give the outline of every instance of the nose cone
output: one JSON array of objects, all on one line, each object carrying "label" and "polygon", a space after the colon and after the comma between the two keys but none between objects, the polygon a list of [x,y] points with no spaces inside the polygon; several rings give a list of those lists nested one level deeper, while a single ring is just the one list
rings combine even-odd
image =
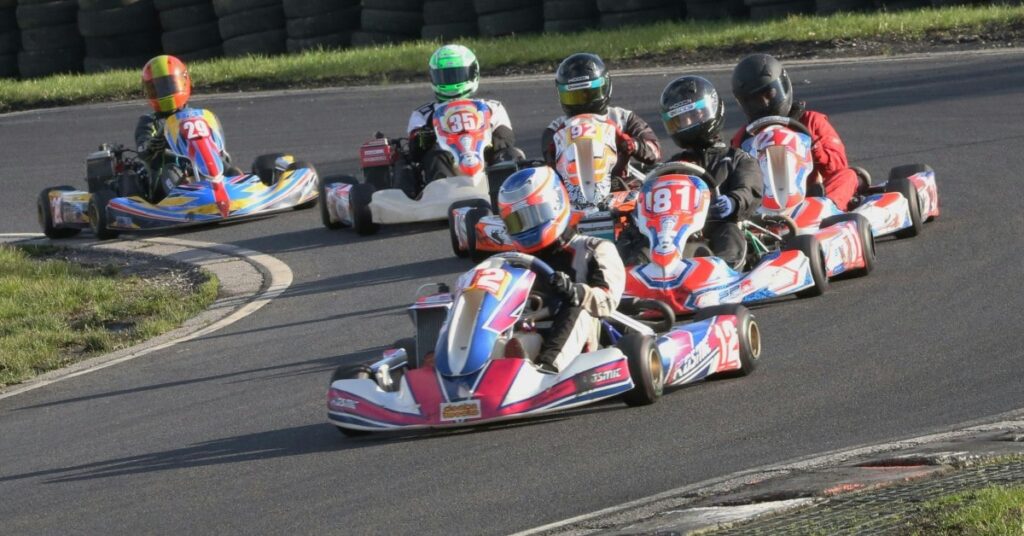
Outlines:
[{"label": "nose cone", "polygon": [[215,203],[222,217],[227,219],[230,209],[230,199],[224,185],[221,181],[216,181],[212,183],[213,186]]}]

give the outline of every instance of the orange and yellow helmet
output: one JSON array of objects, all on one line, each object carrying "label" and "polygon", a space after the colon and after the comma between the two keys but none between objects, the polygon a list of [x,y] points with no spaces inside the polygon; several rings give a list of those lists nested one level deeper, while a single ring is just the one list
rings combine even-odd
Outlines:
[{"label": "orange and yellow helmet", "polygon": [[186,66],[180,59],[170,55],[161,55],[153,58],[146,63],[142,72],[142,83],[144,92],[152,108],[158,113],[173,113],[185,107],[190,97],[192,86],[191,79]]}]

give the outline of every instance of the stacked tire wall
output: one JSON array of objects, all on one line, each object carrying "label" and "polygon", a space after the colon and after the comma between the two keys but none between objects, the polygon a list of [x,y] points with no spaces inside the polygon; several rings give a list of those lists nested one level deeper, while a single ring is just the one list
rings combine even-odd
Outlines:
[{"label": "stacked tire wall", "polygon": [[346,48],[351,44],[353,31],[359,29],[361,8],[359,0],[283,0],[283,9],[286,20],[286,48],[289,53],[296,53],[309,50]]},{"label": "stacked tire wall", "polygon": [[494,37],[506,35],[519,34],[539,33],[543,27],[543,9],[541,0],[474,0],[474,5],[477,15],[477,24],[480,36]]},{"label": "stacked tire wall", "polygon": [[420,36],[424,39],[446,41],[453,41],[466,37],[478,36],[477,17],[473,0],[426,0],[423,5],[423,25]]},{"label": "stacked tire wall", "polygon": [[84,39],[85,49],[84,68],[85,72],[98,72],[114,69],[131,68],[144,64],[148,59],[161,52],[160,25],[157,13],[152,0],[78,0],[78,29]]},{"label": "stacked tire wall", "polygon": [[597,0],[597,7],[601,14],[600,19],[600,25],[604,28],[614,28],[626,26],[646,24],[681,19],[685,14],[685,3],[673,0]]},{"label": "stacked tire wall", "polygon": [[161,42],[163,52],[177,56],[186,61],[214,58],[223,55],[217,17],[211,0],[154,0],[154,5],[159,14],[159,20],[162,31]]},{"label": "stacked tire wall", "polygon": [[352,44],[356,46],[369,46],[381,44],[405,42],[420,38],[423,26],[423,0],[362,0],[361,29],[353,33]]},{"label": "stacked tire wall", "polygon": [[16,19],[20,34],[20,42],[21,50],[18,54],[18,71],[22,77],[35,77],[58,73],[73,73],[82,71],[84,52],[84,42],[77,27],[78,5],[77,0],[18,0],[16,11]]},{"label": "stacked tire wall", "polygon": [[224,55],[230,57],[235,57],[258,54],[269,55],[284,53],[286,49],[286,40],[285,19],[281,0],[213,0],[213,7],[218,19],[218,24]]},{"label": "stacked tire wall", "polygon": [[20,49],[20,34],[17,23],[16,12],[17,0],[0,0],[0,78],[18,77],[18,53]]}]

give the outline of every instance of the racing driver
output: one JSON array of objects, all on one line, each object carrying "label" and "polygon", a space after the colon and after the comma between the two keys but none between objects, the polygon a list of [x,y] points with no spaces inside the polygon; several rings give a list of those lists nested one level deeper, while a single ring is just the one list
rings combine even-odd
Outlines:
[{"label": "racing driver", "polygon": [[551,329],[540,348],[537,363],[541,371],[553,373],[587,348],[596,349],[599,341],[601,318],[610,315],[618,306],[625,287],[625,269],[614,245],[606,240],[579,234],[569,225],[571,208],[568,193],[555,171],[548,166],[520,170],[508,177],[501,186],[498,196],[499,210],[515,249],[536,256],[556,270],[548,282],[549,296],[557,298],[558,306],[554,309]]}]

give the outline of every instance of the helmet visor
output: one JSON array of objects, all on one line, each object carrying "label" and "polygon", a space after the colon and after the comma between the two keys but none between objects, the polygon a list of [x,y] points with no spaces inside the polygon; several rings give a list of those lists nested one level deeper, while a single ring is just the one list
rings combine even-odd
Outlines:
[{"label": "helmet visor", "polygon": [[452,67],[430,70],[431,80],[434,85],[448,85],[459,84],[477,79],[479,66],[474,62],[472,65],[459,67]]},{"label": "helmet visor", "polygon": [[714,119],[715,111],[713,106],[709,99],[705,98],[695,102],[687,102],[681,103],[662,113],[662,119],[667,131],[670,135],[682,132],[692,127],[699,126],[710,120]]},{"label": "helmet visor", "polygon": [[756,90],[744,95],[738,96],[737,99],[741,107],[748,116],[752,118],[757,118],[769,115],[778,115],[784,102],[786,101],[787,97],[786,91],[781,80],[776,79],[770,83]]},{"label": "helmet visor", "polygon": [[558,85],[559,98],[562,105],[573,106],[577,106],[599,101],[605,97],[607,85],[604,77],[590,81],[585,81]]},{"label": "helmet visor", "polygon": [[555,209],[551,203],[540,203],[535,205],[527,205],[515,210],[503,218],[508,233],[513,235],[539,226],[555,219],[556,215]]},{"label": "helmet visor", "polygon": [[159,99],[177,94],[186,90],[186,83],[185,78],[181,76],[169,75],[154,78],[144,83],[144,88],[147,98],[152,99]]}]

